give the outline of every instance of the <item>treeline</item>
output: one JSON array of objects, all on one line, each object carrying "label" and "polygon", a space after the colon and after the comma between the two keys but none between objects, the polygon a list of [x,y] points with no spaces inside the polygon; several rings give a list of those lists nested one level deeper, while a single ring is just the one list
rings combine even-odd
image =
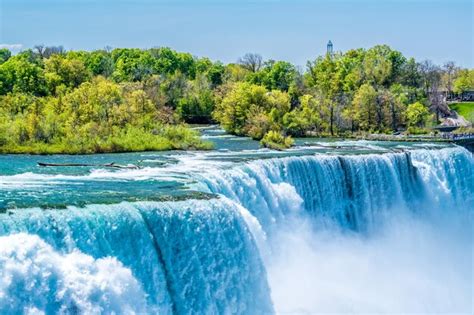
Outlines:
[{"label": "treeline", "polygon": [[264,145],[277,148],[290,146],[293,141],[288,136],[333,135],[367,132],[387,133],[407,128],[410,133],[426,132],[424,128],[438,121],[441,116],[450,113],[445,101],[445,95],[453,92],[458,93],[474,88],[474,71],[457,67],[451,62],[439,67],[428,61],[417,62],[386,46],[376,46],[368,50],[358,49],[319,57],[308,63],[305,72],[286,61],[263,60],[258,54],[247,54],[236,63],[224,64],[166,48],[138,49],[108,49],[89,52],[81,51],[66,51],[60,47],[39,46],[12,56],[8,50],[0,50],[0,150],[5,151],[71,152],[97,152],[168,149],[205,148],[208,144],[201,142],[195,133],[182,124],[219,122],[227,132],[261,140]]},{"label": "treeline", "polygon": [[[75,51],[67,52],[60,48],[40,46],[36,49],[24,51],[14,56],[7,50],[0,50],[0,152],[27,153],[83,153],[183,149],[209,149],[211,144],[200,139],[198,132],[191,130],[184,124],[189,104],[194,104],[195,98],[209,108],[200,108],[195,118],[197,122],[209,119],[212,108],[212,85],[215,80],[213,73],[215,65],[206,59],[198,63],[191,55],[176,52],[166,48],[143,51],[138,49],[115,49],[111,51],[102,50],[93,52]],[[192,92],[199,91],[199,95]]]}]

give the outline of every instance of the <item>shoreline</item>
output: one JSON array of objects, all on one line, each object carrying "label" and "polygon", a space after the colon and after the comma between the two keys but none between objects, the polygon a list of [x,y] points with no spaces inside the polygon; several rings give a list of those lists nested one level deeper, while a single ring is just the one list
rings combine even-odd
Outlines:
[{"label": "shoreline", "polygon": [[[322,135],[316,136],[311,136],[295,138],[293,139],[312,139],[337,140],[341,141],[350,140],[382,141],[391,142],[422,142],[445,143],[457,143],[455,140],[438,137],[434,137],[426,136],[428,137],[412,136],[400,136],[386,135],[378,134],[380,135],[352,136],[326,136]],[[121,151],[99,152],[43,152],[27,151],[23,152],[15,151],[3,151],[0,148],[0,155],[33,155],[37,156],[66,155],[72,156],[85,155],[112,154],[141,153],[139,152],[174,152],[172,151],[180,152],[191,151],[189,152],[198,151],[211,151],[216,150],[212,147],[205,147],[199,148],[194,147],[188,148],[181,148],[165,149],[161,150],[157,149],[145,150],[125,150]]]}]

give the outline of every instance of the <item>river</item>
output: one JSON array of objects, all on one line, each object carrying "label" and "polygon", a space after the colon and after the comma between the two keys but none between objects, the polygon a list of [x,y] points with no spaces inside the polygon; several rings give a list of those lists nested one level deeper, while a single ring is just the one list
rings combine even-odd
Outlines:
[{"label": "river", "polygon": [[[260,149],[258,143],[247,138],[231,136],[214,126],[201,128],[202,136],[215,143],[216,150],[205,152],[154,152],[67,156],[0,155],[0,314],[37,313],[65,313],[98,314],[103,313],[220,314],[414,313],[473,313],[473,259],[474,157],[466,149],[451,144],[298,139],[294,148],[282,152]],[[140,169],[111,169],[98,166],[80,167],[39,167],[36,162],[139,165]]]}]

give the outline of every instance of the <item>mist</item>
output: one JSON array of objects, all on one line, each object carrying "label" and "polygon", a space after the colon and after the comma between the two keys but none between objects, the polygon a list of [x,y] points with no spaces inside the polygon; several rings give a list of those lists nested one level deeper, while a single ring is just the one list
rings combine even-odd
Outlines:
[{"label": "mist", "polygon": [[423,218],[411,215],[398,216],[383,223],[377,230],[364,234],[344,231],[336,227],[313,228],[301,220],[295,222],[277,234],[273,240],[272,254],[266,257],[268,276],[276,311],[282,314],[306,313],[310,314],[321,313],[472,313],[473,280],[472,261],[473,244],[472,239],[473,224],[470,215],[460,213],[456,215]]}]

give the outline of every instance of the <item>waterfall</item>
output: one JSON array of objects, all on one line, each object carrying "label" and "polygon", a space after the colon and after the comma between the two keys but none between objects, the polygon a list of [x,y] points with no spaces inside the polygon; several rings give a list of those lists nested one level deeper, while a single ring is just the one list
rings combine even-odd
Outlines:
[{"label": "waterfall", "polygon": [[377,224],[379,219],[391,215],[390,210],[401,211],[411,211],[457,207],[462,210],[473,209],[474,199],[474,171],[472,154],[461,147],[435,150],[415,150],[411,152],[384,154],[370,154],[343,156],[319,155],[261,160],[251,162],[229,170],[209,172],[201,176],[199,188],[212,193],[221,194],[237,202],[247,208],[265,226],[287,219],[296,213],[310,215],[313,219],[337,224],[352,230],[367,230]]},{"label": "waterfall", "polygon": [[[63,210],[23,209],[10,210],[0,215],[0,313],[24,313],[42,311],[48,313],[97,313],[108,312],[178,314],[267,314],[277,312],[409,312],[464,311],[472,294],[472,271],[469,266],[469,251],[472,247],[472,217],[474,201],[474,162],[471,153],[459,146],[441,149],[422,149],[398,153],[347,155],[315,155],[257,160],[193,174],[195,189],[218,195],[215,199],[160,202],[124,202],[119,204],[72,207]],[[406,293],[397,290],[397,285],[407,288]],[[409,283],[415,273],[419,282]],[[371,286],[370,276],[379,281]],[[378,302],[371,299],[379,292]]]},{"label": "waterfall", "polygon": [[[21,313],[29,309],[40,309],[53,313],[63,310],[75,309],[83,313],[117,310],[133,303],[135,312],[150,312],[187,314],[192,312],[210,314],[261,313],[272,313],[272,308],[265,272],[253,239],[240,214],[239,208],[224,200],[189,200],[185,202],[162,202],[124,203],[116,205],[92,205],[82,209],[73,207],[63,210],[24,209],[2,217],[0,221],[1,244],[18,244],[0,248],[0,313]],[[69,268],[75,273],[85,273],[84,279],[77,281],[77,277],[68,277]],[[68,268],[67,263],[77,259],[85,261]],[[97,287],[91,288],[90,280],[98,282]],[[18,233],[34,234],[40,237],[29,237]],[[54,267],[50,264],[59,264],[63,267]],[[113,261],[106,257],[114,257]]]}]

